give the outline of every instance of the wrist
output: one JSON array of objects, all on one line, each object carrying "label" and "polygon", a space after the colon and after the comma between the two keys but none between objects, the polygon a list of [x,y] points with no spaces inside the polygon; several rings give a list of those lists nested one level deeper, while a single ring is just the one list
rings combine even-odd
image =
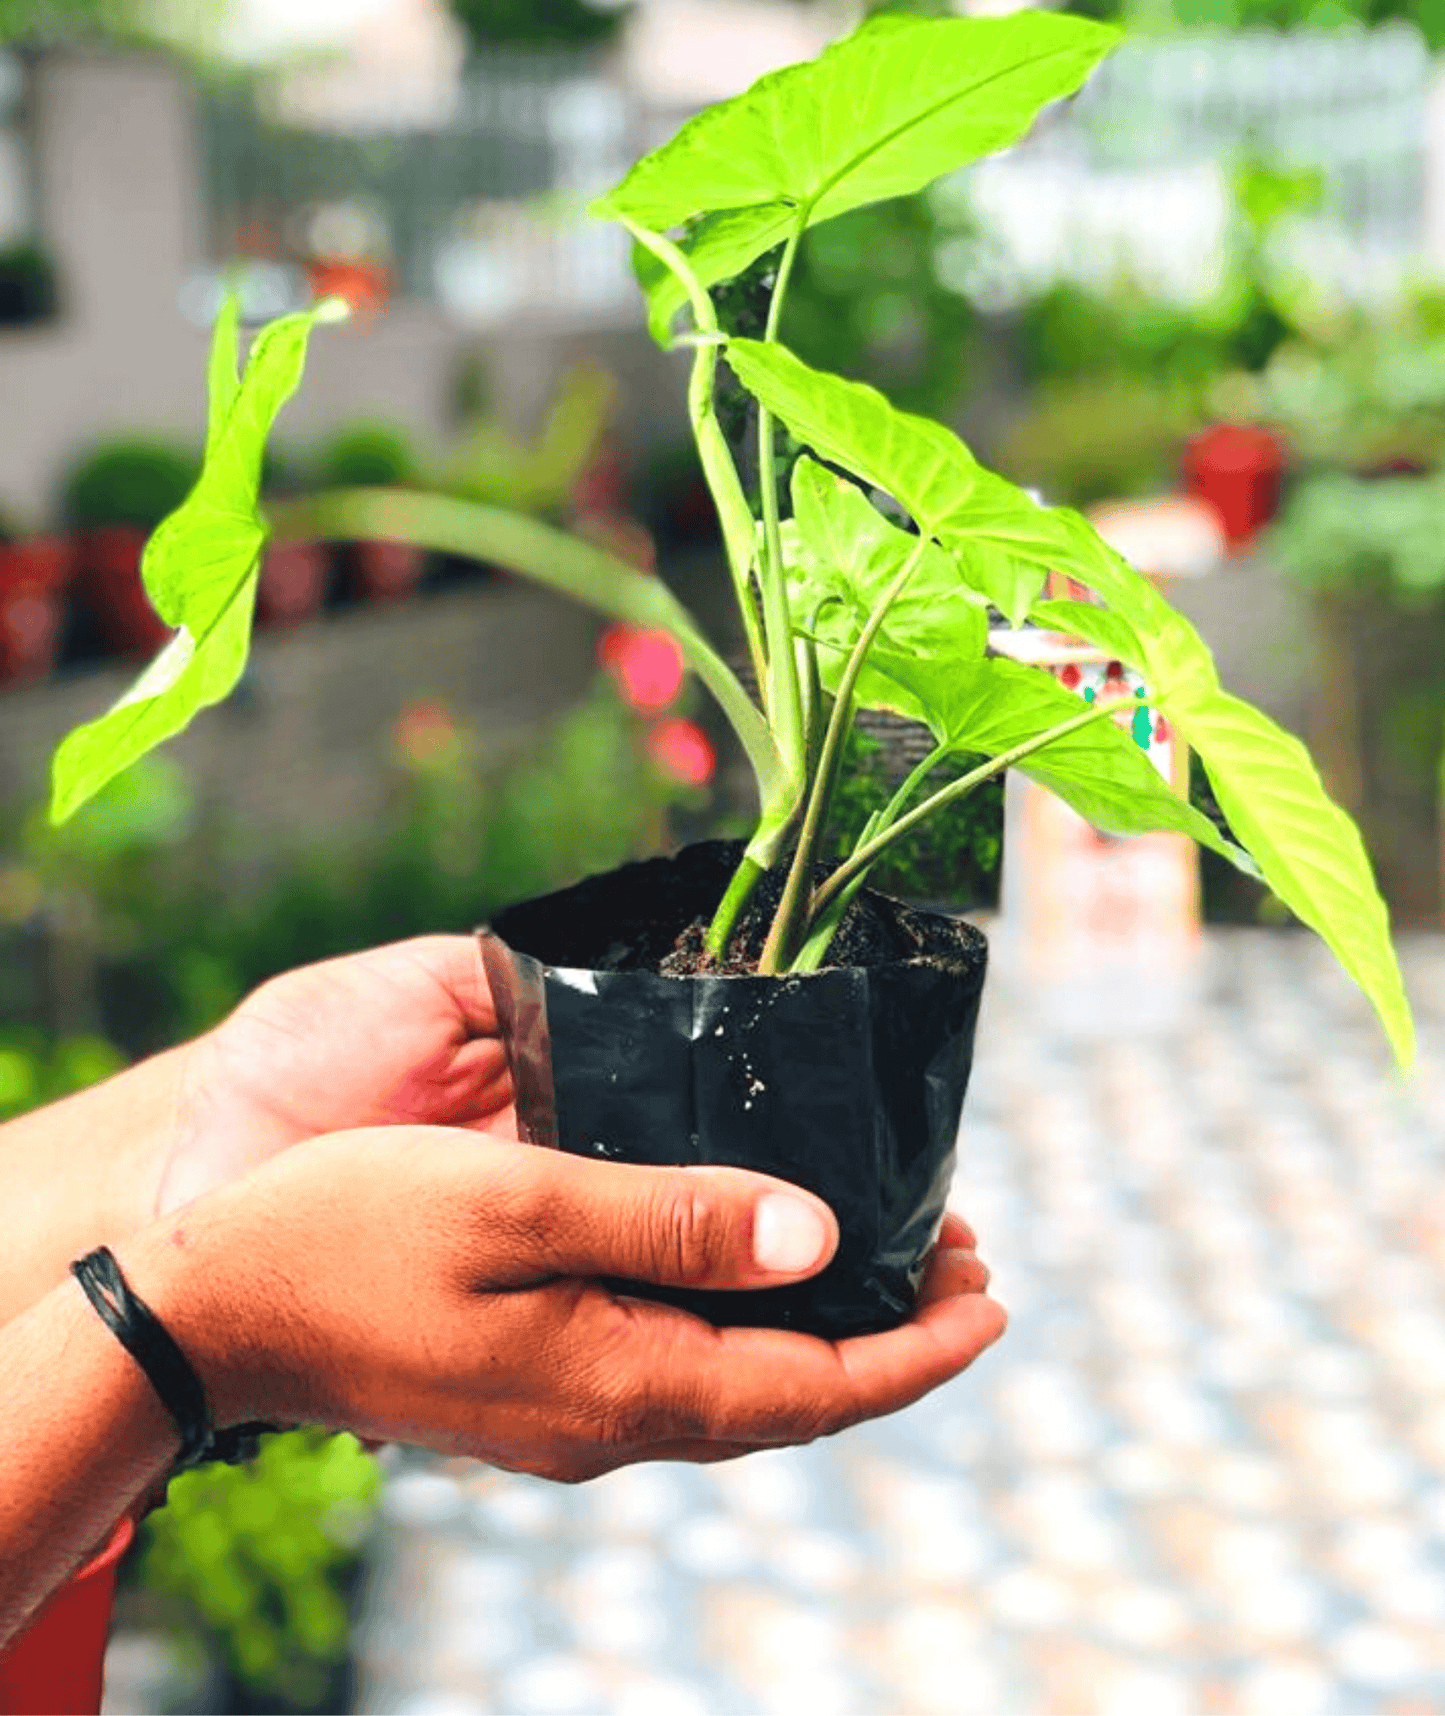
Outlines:
[{"label": "wrist", "polygon": [[114,1250],[128,1286],[146,1305],[178,1347],[203,1388],[214,1428],[220,1430],[273,1415],[268,1404],[277,1396],[267,1363],[269,1341],[248,1295],[246,1273],[235,1264],[246,1252],[245,1238],[220,1232],[205,1211],[194,1209],[153,1224]]}]

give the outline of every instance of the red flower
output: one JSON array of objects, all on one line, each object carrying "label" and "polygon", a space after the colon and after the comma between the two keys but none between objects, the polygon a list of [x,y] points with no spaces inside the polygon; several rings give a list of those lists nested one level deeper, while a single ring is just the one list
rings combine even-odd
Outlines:
[{"label": "red flower", "polygon": [[684,672],[683,659],[679,646],[670,634],[661,630],[642,630],[623,625],[608,627],[599,644],[599,659],[616,675],[623,698],[633,707],[642,711],[660,710],[673,702],[681,689]]},{"label": "red flower", "polygon": [[648,736],[648,752],[665,772],[689,785],[702,786],[712,778],[716,765],[715,751],[709,739],[695,723],[685,718],[673,718],[658,723]]}]

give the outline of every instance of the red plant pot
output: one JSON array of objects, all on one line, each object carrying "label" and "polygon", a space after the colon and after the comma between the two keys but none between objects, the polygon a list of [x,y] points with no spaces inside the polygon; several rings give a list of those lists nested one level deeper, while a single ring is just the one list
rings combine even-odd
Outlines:
[{"label": "red plant pot", "polygon": [[296,541],[273,544],[267,549],[257,590],[257,620],[264,627],[279,629],[293,626],[314,615],[322,606],[326,595],[328,578],[328,555],[325,545],[317,542]]},{"label": "red plant pot", "polygon": [[364,319],[377,314],[385,307],[391,292],[391,270],[383,264],[361,260],[319,257],[306,262],[306,270],[309,286],[315,300],[336,296],[346,299],[354,314]]},{"label": "red plant pot", "polygon": [[1230,550],[1240,550],[1273,515],[1278,505],[1285,462],[1285,448],[1278,434],[1258,426],[1217,424],[1193,436],[1186,447],[1182,466],[1185,491],[1211,507],[1216,512]]},{"label": "red plant pot", "polygon": [[64,593],[71,566],[70,544],[63,538],[36,538],[0,547],[0,681],[22,681],[43,678],[54,667],[62,640],[64,617]]},{"label": "red plant pot", "polygon": [[425,572],[425,557],[422,551],[408,544],[372,541],[353,543],[350,555],[350,581],[353,595],[362,600],[386,603],[403,600],[415,590]]},{"label": "red plant pot", "polygon": [[79,550],[81,586],[107,646],[117,654],[140,657],[151,655],[170,637],[170,631],[151,604],[141,579],[140,562],[148,533],[141,528],[125,525],[96,527],[84,533]]},{"label": "red plant pot", "polygon": [[128,1515],[117,1524],[103,1549],[51,1597],[27,1627],[0,1656],[0,1716],[87,1716],[100,1710],[103,1686],[104,1660],[112,1610],[117,1567],[134,1537],[135,1523]]}]

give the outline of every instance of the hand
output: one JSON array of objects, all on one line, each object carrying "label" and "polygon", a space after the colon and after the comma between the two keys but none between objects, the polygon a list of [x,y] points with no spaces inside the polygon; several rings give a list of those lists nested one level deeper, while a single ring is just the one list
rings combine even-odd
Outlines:
[{"label": "hand", "polygon": [[898,1331],[832,1343],[789,1331],[715,1328],[677,1309],[610,1291],[598,1276],[741,1290],[807,1277],[825,1264],[838,1243],[833,1214],[811,1194],[746,1170],[657,1168],[605,1163],[438,1128],[396,1127],[335,1135],[303,1144],[152,1227],[119,1255],[131,1284],[156,1310],[204,1378],[219,1424],[254,1418],[321,1423],[376,1439],[402,1440],[561,1480],[579,1480],[640,1459],[712,1460],[815,1437],[905,1405],[960,1371],[1004,1331],[1005,1313],[982,1292],[988,1280],[961,1222],[948,1221],[915,1317]]},{"label": "hand", "polygon": [[192,1045],[182,1074],[174,1138],[159,1171],[154,1211],[162,1214],[306,1139],[345,1129],[400,1123],[444,1125],[515,1136],[508,1068],[475,938],[436,934],[302,968],[267,982],[216,1029]]}]

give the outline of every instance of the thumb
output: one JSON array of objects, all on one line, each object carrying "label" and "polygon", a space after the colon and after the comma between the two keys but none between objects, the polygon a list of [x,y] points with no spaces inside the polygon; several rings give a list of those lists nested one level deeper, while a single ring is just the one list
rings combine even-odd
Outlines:
[{"label": "thumb", "polygon": [[837,1219],[821,1199],[790,1183],[743,1169],[656,1167],[597,1161],[553,1151],[529,1150],[527,1201],[538,1200],[528,1213],[529,1263],[561,1275],[614,1275],[661,1285],[739,1289],[772,1285],[813,1275],[831,1259],[838,1245]]}]

